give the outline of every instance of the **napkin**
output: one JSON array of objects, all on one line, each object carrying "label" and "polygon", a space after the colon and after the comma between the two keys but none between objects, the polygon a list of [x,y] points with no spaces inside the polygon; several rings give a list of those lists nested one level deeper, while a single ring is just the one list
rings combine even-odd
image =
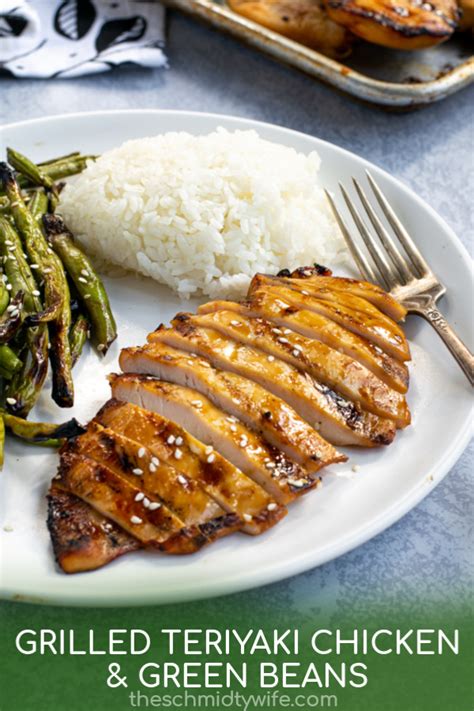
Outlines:
[{"label": "napkin", "polygon": [[163,51],[164,43],[164,8],[154,0],[0,0],[0,69],[17,77],[61,78],[101,72],[119,65],[133,64],[148,67],[166,67],[166,57]]}]

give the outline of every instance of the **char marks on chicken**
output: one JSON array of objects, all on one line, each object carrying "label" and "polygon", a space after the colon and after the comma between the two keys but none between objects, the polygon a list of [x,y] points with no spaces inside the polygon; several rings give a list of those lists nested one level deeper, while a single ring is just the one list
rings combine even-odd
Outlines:
[{"label": "char marks on chicken", "polygon": [[318,266],[282,271],[277,276],[255,275],[244,302],[216,301],[201,305],[197,314],[178,313],[169,327],[159,326],[142,346],[125,348],[120,355],[121,373],[109,377],[113,397],[99,411],[84,433],[66,442],[60,453],[60,467],[50,487],[48,525],[58,566],[69,573],[95,569],[130,551],[146,548],[169,554],[191,554],[217,539],[238,531],[257,536],[278,523],[287,513],[287,505],[319,486],[321,469],[347,460],[339,446],[378,447],[392,443],[397,431],[411,423],[407,403],[409,346],[398,321],[405,319],[406,310],[380,288],[366,282],[334,277],[328,269]]}]

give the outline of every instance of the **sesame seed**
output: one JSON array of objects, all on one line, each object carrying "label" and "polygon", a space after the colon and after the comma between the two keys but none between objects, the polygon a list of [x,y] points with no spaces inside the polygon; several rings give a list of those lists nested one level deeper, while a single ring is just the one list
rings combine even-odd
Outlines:
[{"label": "sesame seed", "polygon": [[32,291],[32,295],[36,296],[40,296],[40,291],[35,289],[35,290]]},{"label": "sesame seed", "polygon": [[89,276],[89,273],[87,269],[82,269],[81,272],[81,274],[85,276],[85,277]]},{"label": "sesame seed", "polygon": [[138,457],[141,458],[145,455],[146,451],[144,447],[140,447],[140,449],[138,451]]},{"label": "sesame seed", "polygon": [[252,516],[249,514],[244,514],[243,517],[246,522],[250,522],[252,520]]},{"label": "sesame seed", "polygon": [[152,462],[149,466],[149,468],[150,472],[155,473],[157,470],[157,468]]},{"label": "sesame seed", "polygon": [[305,290],[303,290],[300,292],[304,295],[309,296],[309,292]]},{"label": "sesame seed", "polygon": [[248,439],[244,434],[241,438],[240,443],[239,443],[241,447],[246,447],[248,443]]},{"label": "sesame seed", "polygon": [[175,436],[174,435],[170,435],[167,439],[167,443],[171,445],[174,444],[175,440]]},{"label": "sesame seed", "polygon": [[208,454],[212,453],[213,449],[214,448],[210,445],[207,445],[205,448],[205,453]]},{"label": "sesame seed", "polygon": [[6,283],[6,289],[7,291],[11,291],[12,289],[12,285],[8,283],[7,285]]},{"label": "sesame seed", "polygon": [[7,246],[9,246],[13,245],[13,242],[10,240],[6,240],[4,241]]},{"label": "sesame seed", "polygon": [[291,329],[285,328],[284,330],[283,328],[283,333],[286,334],[291,334],[292,330],[291,332]]},{"label": "sesame seed", "polygon": [[16,399],[11,397],[7,397],[6,400],[7,403],[11,405],[15,405],[17,402],[17,400]]},{"label": "sesame seed", "polygon": [[187,484],[187,480],[185,476],[181,474],[177,477],[179,483],[183,484],[183,485]]},{"label": "sesame seed", "polygon": [[8,259],[10,259],[12,261],[16,261],[16,257],[15,256],[10,254],[9,256],[8,254]]},{"label": "sesame seed", "polygon": [[10,313],[16,309],[16,306],[11,304],[9,306],[8,305],[6,310],[8,314],[9,313]]},{"label": "sesame seed", "polygon": [[90,294],[86,294],[83,296],[84,300],[90,299],[91,297],[91,295]]},{"label": "sesame seed", "polygon": [[39,268],[39,265],[35,263],[31,263],[33,264],[30,264],[30,268],[34,270]]},{"label": "sesame seed", "polygon": [[285,344],[289,343],[288,339],[284,338],[285,337],[281,337],[277,339],[279,343]]},{"label": "sesame seed", "polygon": [[97,350],[100,351],[106,350],[105,349],[105,345],[103,344],[98,344],[97,346]]},{"label": "sesame seed", "polygon": [[52,269],[48,267],[47,267],[43,269],[43,273],[46,274],[47,274],[51,273]]},{"label": "sesame seed", "polygon": [[159,466],[160,465],[160,461],[159,460],[156,456],[152,456],[151,460],[152,462],[155,466]]},{"label": "sesame seed", "polygon": [[143,506],[146,508],[148,508],[151,502],[150,501],[147,497],[144,497],[143,502]]},{"label": "sesame seed", "polygon": [[13,532],[13,527],[9,525],[5,525],[3,528],[3,531],[8,533],[9,532]]},{"label": "sesame seed", "polygon": [[148,507],[151,512],[160,508],[162,504],[158,502],[150,502],[149,506]]},{"label": "sesame seed", "polygon": [[274,469],[276,466],[277,465],[273,462],[270,461],[266,463],[265,466],[268,469]]},{"label": "sesame seed", "polygon": [[360,468],[359,465],[355,464],[352,467],[352,471],[354,472],[358,472]]},{"label": "sesame seed", "polygon": [[137,476],[139,476],[143,475],[143,471],[142,469],[137,467],[137,468],[132,469],[132,473]]},{"label": "sesame seed", "polygon": [[182,458],[182,454],[183,454],[181,450],[177,448],[174,453],[174,458],[178,460]]},{"label": "sesame seed", "polygon": [[137,502],[139,502],[143,500],[145,496],[143,492],[139,492],[135,495],[134,500]]},{"label": "sesame seed", "polygon": [[235,424],[231,424],[230,426],[230,430],[233,432],[236,432],[237,430],[237,426]]},{"label": "sesame seed", "polygon": [[130,522],[133,524],[139,524],[143,523],[143,520],[139,517],[135,515],[134,515],[130,518]]},{"label": "sesame seed", "polygon": [[273,362],[275,359],[275,357],[273,355],[269,355],[268,357],[267,355],[267,359],[269,362]]},{"label": "sesame seed", "polygon": [[202,407],[202,401],[198,400],[193,400],[191,404],[196,407]]},{"label": "sesame seed", "polygon": [[180,436],[178,436],[175,441],[176,445],[180,446],[182,445],[184,441],[182,437]]},{"label": "sesame seed", "polygon": [[298,357],[300,356],[300,351],[296,349],[295,348],[292,352],[292,355],[297,358]]},{"label": "sesame seed", "polygon": [[240,324],[240,322],[236,320],[231,320],[231,325],[235,326],[239,326]]},{"label": "sesame seed", "polygon": [[214,462],[215,458],[215,454],[211,453],[207,458],[207,462],[210,463]]},{"label": "sesame seed", "polygon": [[270,511],[272,511],[276,509],[277,508],[277,504],[274,502],[272,502],[268,504],[267,509]]},{"label": "sesame seed", "polygon": [[306,483],[304,479],[296,479],[298,480],[291,479],[293,480],[288,480],[290,484],[291,484],[296,487],[299,488],[303,487],[305,484]]}]

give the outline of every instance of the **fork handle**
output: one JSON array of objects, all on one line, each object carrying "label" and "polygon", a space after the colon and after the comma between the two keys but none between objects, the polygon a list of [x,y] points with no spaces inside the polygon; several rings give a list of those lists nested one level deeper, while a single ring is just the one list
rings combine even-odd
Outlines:
[{"label": "fork handle", "polygon": [[474,386],[474,356],[463,342],[457,335],[441,313],[433,306],[428,306],[409,309],[414,313],[417,313],[430,323],[444,342],[462,369],[472,386]]}]

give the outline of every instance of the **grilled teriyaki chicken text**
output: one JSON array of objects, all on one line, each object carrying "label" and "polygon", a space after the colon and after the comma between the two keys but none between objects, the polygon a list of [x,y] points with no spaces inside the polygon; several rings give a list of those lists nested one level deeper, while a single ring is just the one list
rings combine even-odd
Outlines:
[{"label": "grilled teriyaki chicken text", "polygon": [[200,306],[198,314],[178,313],[170,327],[158,326],[144,346],[125,348],[120,355],[121,374],[110,376],[112,399],[104,405],[83,434],[69,441],[61,450],[59,470],[50,487],[48,524],[56,558],[64,572],[93,570],[130,551],[146,547],[172,554],[190,554],[216,539],[238,531],[256,536],[276,524],[287,512],[287,504],[318,486],[322,468],[348,459],[336,448],[342,446],[378,447],[392,443],[397,430],[411,423],[407,403],[409,346],[398,321],[405,319],[405,310],[378,286],[354,280],[334,277],[323,267],[310,267],[273,276],[255,275],[245,302],[215,301]]}]

